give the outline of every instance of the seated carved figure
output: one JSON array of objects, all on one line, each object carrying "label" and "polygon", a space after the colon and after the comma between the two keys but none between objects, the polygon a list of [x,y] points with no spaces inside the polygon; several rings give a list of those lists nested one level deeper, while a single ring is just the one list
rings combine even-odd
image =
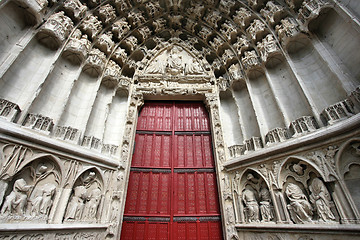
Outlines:
[{"label": "seated carved figure", "polygon": [[315,178],[312,182],[309,188],[312,193],[310,197],[311,202],[315,205],[316,210],[319,217],[319,221],[328,222],[334,221],[335,217],[330,208],[331,197],[323,182],[318,178]]},{"label": "seated carved figure", "polygon": [[254,190],[250,188],[248,188],[243,191],[243,195],[242,198],[244,202],[246,207],[245,212],[245,214],[247,217],[248,222],[258,222],[259,220],[259,207],[258,203],[256,199]]},{"label": "seated carved figure", "polygon": [[83,212],[84,204],[86,189],[84,186],[78,186],[74,188],[74,194],[71,199],[68,205],[67,210],[65,216],[65,220],[71,219],[72,220],[80,220]]},{"label": "seated carved figure", "polygon": [[7,196],[4,204],[1,210],[1,214],[11,214],[24,215],[25,211],[25,207],[27,202],[27,197],[28,199],[27,193],[31,188],[33,186],[27,185],[27,184],[25,180],[21,178],[21,179],[16,180],[13,187],[13,191]]},{"label": "seated carved figure", "polygon": [[290,201],[290,203],[288,206],[291,216],[292,220],[296,223],[303,223],[312,222],[313,209],[312,208],[306,197],[299,186],[295,184],[291,183],[289,183],[286,188],[285,192],[287,196]]},{"label": "seated carved figure", "polygon": [[48,215],[49,212],[52,204],[52,199],[55,193],[56,188],[55,184],[47,183],[40,190],[39,195],[34,198],[30,201],[31,205],[31,214],[32,216],[41,215]]}]

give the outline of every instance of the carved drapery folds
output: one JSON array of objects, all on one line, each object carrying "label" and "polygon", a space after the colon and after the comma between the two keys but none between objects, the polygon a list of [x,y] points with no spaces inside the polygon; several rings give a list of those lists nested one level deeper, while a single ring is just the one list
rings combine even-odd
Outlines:
[{"label": "carved drapery folds", "polygon": [[48,47],[52,49],[55,49],[59,47],[67,38],[71,31],[74,26],[73,23],[69,17],[67,17],[63,11],[61,11],[52,15],[51,15],[39,31],[37,35],[38,40]]},{"label": "carved drapery folds", "polygon": [[2,202],[3,202],[0,213],[0,219],[7,222],[26,221],[35,221],[46,222],[53,206],[54,197],[61,180],[61,174],[59,166],[53,161],[45,157],[36,159],[26,164],[26,160],[32,156],[32,152],[24,147],[9,144],[3,147],[2,152],[4,157],[2,165],[2,169],[0,177]]},{"label": "carved drapery folds", "polygon": [[102,183],[98,175],[95,171],[89,170],[81,175],[76,181],[65,212],[64,221],[75,221],[96,222],[99,208],[100,201],[102,200]]}]

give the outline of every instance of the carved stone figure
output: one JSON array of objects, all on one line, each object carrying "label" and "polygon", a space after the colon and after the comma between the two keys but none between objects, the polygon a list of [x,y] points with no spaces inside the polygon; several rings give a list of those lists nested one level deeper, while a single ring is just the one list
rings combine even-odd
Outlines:
[{"label": "carved stone figure", "polygon": [[184,71],[183,60],[181,55],[179,55],[180,50],[176,47],[174,47],[171,51],[169,56],[167,59],[166,68],[166,72],[167,72],[173,75],[178,75],[183,73]]},{"label": "carved stone figure", "polygon": [[273,218],[273,213],[271,207],[271,198],[270,193],[264,182],[263,183],[259,193],[260,204],[261,222],[270,222]]},{"label": "carved stone figure", "polygon": [[89,40],[88,39],[87,35],[82,35],[80,29],[76,29],[70,38],[66,46],[65,47],[63,56],[73,61],[78,63],[82,62],[85,58],[90,48],[91,44]]},{"label": "carved stone figure", "polygon": [[259,220],[259,207],[255,194],[255,190],[250,187],[246,187],[242,194],[242,200],[244,201],[245,207],[244,212],[247,218],[247,221],[250,222],[258,222]]},{"label": "carved stone figure", "polygon": [[248,70],[252,68],[256,67],[260,65],[260,62],[255,51],[256,50],[251,50],[253,51],[247,51],[245,52],[245,56],[241,59],[243,63],[243,66]]},{"label": "carved stone figure", "polygon": [[185,67],[185,74],[194,75],[198,75],[203,73],[203,70],[199,63],[194,59],[192,59],[191,63],[186,64]]},{"label": "carved stone figure", "polygon": [[277,45],[274,37],[272,34],[268,34],[262,41],[257,44],[257,46],[260,52],[261,58],[263,62],[266,62],[271,55],[275,53],[280,51],[279,47]]},{"label": "carved stone figure", "polygon": [[319,217],[319,221],[326,222],[330,222],[335,221],[335,217],[331,210],[330,206],[331,198],[329,193],[326,187],[322,181],[318,178],[314,178],[310,186],[309,185],[310,192],[311,190],[310,200],[314,205],[316,210]]},{"label": "carved stone figure", "polygon": [[28,197],[28,191],[33,187],[29,185],[28,186],[24,179],[21,178],[16,180],[13,187],[13,191],[7,196],[3,206],[1,210],[1,214],[6,214],[4,215],[13,214],[17,214],[15,215],[23,216],[25,212],[25,208],[27,203]]},{"label": "carved stone figure", "polygon": [[110,23],[112,21],[116,18],[116,12],[113,6],[109,4],[108,4],[101,6],[98,11],[99,15],[102,21],[106,24]]},{"label": "carved stone figure", "polygon": [[83,186],[78,186],[74,188],[74,194],[71,199],[68,205],[67,210],[65,216],[65,220],[77,220],[81,219],[84,207],[84,202],[86,198],[86,188]]},{"label": "carved stone figure", "polygon": [[42,26],[37,36],[39,40],[40,41],[48,47],[54,49],[58,47],[63,43],[70,33],[74,25],[70,18],[66,16],[64,12],[60,10],[60,12],[54,14],[50,16],[48,20]]},{"label": "carved stone figure", "polygon": [[307,198],[299,186],[293,183],[289,183],[287,186],[285,191],[286,195],[290,201],[290,203],[288,206],[292,220],[296,223],[305,223],[312,222],[313,209],[312,208]]},{"label": "carved stone figure", "polygon": [[241,7],[238,11],[237,9],[235,16],[234,14],[234,21],[238,24],[243,28],[248,26],[249,22],[249,18],[250,20],[252,17],[252,13],[248,10],[245,8]]},{"label": "carved stone figure", "polygon": [[260,20],[259,19],[255,19],[246,30],[250,35],[253,41],[254,41],[258,40],[259,36],[264,32],[265,32],[266,28],[265,24]]},{"label": "carved stone figure", "polygon": [[74,18],[78,20],[84,17],[87,9],[88,8],[84,5],[78,0],[65,0],[63,6],[67,13],[74,17]]},{"label": "carved stone figure", "polygon": [[102,27],[101,23],[98,19],[98,17],[93,15],[88,15],[85,20],[81,23],[80,28],[92,39],[101,31]]},{"label": "carved stone figure", "polygon": [[82,219],[89,220],[96,220],[96,216],[98,208],[101,198],[101,190],[97,188],[95,189],[93,189],[87,197],[86,200],[87,200],[85,204],[84,211],[82,215]]},{"label": "carved stone figure", "polygon": [[33,216],[45,215],[46,216],[49,214],[53,201],[52,199],[55,193],[56,187],[55,185],[51,183],[47,183],[40,189],[39,194],[39,195],[34,198],[30,200],[30,204],[31,208],[30,213]]},{"label": "carved stone figure", "polygon": [[103,34],[98,38],[96,42],[96,46],[102,51],[108,54],[113,50],[115,44],[114,43],[112,40],[112,34],[109,30],[109,32]]}]

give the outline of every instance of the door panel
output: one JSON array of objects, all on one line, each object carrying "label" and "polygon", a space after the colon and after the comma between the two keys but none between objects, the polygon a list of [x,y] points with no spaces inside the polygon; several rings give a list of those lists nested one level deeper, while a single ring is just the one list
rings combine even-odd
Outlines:
[{"label": "door panel", "polygon": [[222,239],[222,235],[214,159],[212,149],[210,128],[208,114],[202,103],[194,102],[189,103],[179,102],[146,102],[139,116],[135,141],[135,145],[130,173],[121,239]]}]

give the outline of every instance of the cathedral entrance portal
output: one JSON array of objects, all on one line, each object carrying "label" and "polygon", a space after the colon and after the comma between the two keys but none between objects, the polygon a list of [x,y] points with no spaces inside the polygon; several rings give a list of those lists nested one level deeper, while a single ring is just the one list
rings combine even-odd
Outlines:
[{"label": "cathedral entrance portal", "polygon": [[146,102],[140,113],[136,132],[135,143],[128,188],[123,225],[122,229],[121,240],[135,239],[222,239],[222,234],[214,160],[212,150],[209,116],[203,104],[199,102]]}]

